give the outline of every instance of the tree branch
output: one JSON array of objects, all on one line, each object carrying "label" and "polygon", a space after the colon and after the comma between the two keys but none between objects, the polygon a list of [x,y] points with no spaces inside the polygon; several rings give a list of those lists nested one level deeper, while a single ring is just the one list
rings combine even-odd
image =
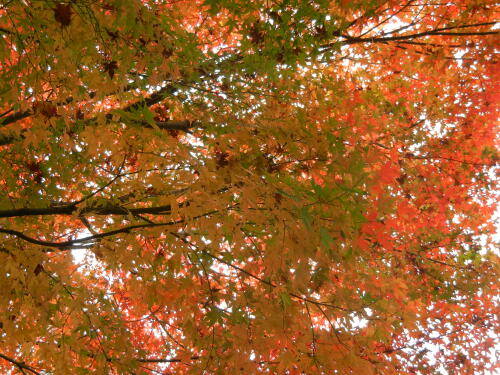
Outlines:
[{"label": "tree branch", "polygon": [[[21,232],[13,229],[0,228],[0,233],[3,233],[14,236],[27,242],[37,245],[64,250],[70,250],[75,247],[80,247],[85,244],[91,242],[104,238],[130,232],[136,229],[150,228],[154,227],[169,226],[185,223],[184,219],[160,223],[152,223],[131,225],[118,229],[78,239],[61,242],[55,242],[39,240],[28,236]],[[218,210],[213,210],[199,215],[192,218],[194,220],[215,214],[219,212]],[[50,252],[48,249],[44,252]]]},{"label": "tree branch", "polygon": [[0,131],[0,146],[8,145],[11,144],[16,141],[17,138],[18,140],[18,136],[17,136],[13,133],[1,133]]},{"label": "tree branch", "polygon": [[24,111],[20,111],[7,116],[0,120],[0,127],[3,127],[15,122],[31,116],[34,113],[30,110],[26,110]]},{"label": "tree branch", "polygon": [[[142,107],[149,107],[160,102],[168,96],[176,92],[177,88],[173,85],[167,85],[149,96],[149,97],[125,106],[121,111],[128,112],[132,112]],[[193,121],[185,120],[181,121],[177,120],[170,120],[172,121],[156,122],[158,128],[166,130],[178,130],[187,132],[191,128],[202,124],[198,121]],[[34,113],[30,110],[20,111],[6,117],[2,120],[0,120],[0,127],[2,127],[28,117]],[[18,139],[22,139],[23,135],[18,136],[13,133],[0,133],[0,146],[8,145],[14,142]],[[83,121],[85,126],[93,124],[97,121],[97,117],[94,117]],[[145,127],[152,128],[153,126],[146,122],[136,122]],[[113,117],[112,113],[109,113],[105,116],[107,120],[111,120]],[[25,129],[23,132],[29,131],[29,129]]]},{"label": "tree branch", "polygon": [[0,358],[1,358],[13,364],[17,367],[24,373],[24,370],[26,370],[36,375],[42,375],[41,373],[37,371],[32,367],[27,365],[23,362],[20,362],[13,359],[1,353],[0,354]]},{"label": "tree branch", "polygon": [[394,41],[398,41],[415,39],[420,38],[426,36],[472,36],[491,35],[495,35],[500,33],[497,31],[475,32],[443,32],[429,31],[415,34],[398,36],[390,37],[381,37],[365,38],[351,37],[347,35],[342,35],[346,39],[341,43],[346,44],[369,43],[384,43]]},{"label": "tree branch", "polygon": [[[133,208],[127,208],[120,206],[111,204],[102,206],[91,206],[83,208],[78,211],[78,207],[76,203],[64,203],[59,206],[40,208],[24,208],[8,210],[0,210],[0,218],[36,216],[57,215],[71,215],[78,212],[81,215],[91,214],[98,215],[126,215],[130,214],[134,215],[149,214],[159,214],[163,215],[171,213],[171,205],[166,205],[149,207]],[[180,208],[187,204],[184,203],[179,205]]]},{"label": "tree branch", "polygon": [[[182,359],[176,358],[169,359],[159,358],[154,358],[150,359],[137,359],[138,362],[145,363],[178,363],[183,361]],[[192,360],[197,360],[201,358],[200,356],[193,356],[188,359]]]},{"label": "tree branch", "polygon": [[[462,25],[439,28],[433,30],[412,34],[387,37],[369,37],[365,38],[359,37],[355,37],[345,34],[340,36],[345,39],[339,43],[346,45],[364,43],[385,43],[395,41],[400,41],[416,39],[428,36],[471,36],[494,35],[499,34],[500,32],[496,30],[490,31],[453,32],[446,31],[473,27],[494,25],[494,22],[489,22],[485,23],[482,23],[466,25]],[[322,49],[328,49],[337,45],[338,41],[321,46]]]},{"label": "tree branch", "polygon": [[[4,119],[0,119],[0,127],[3,127],[23,119],[31,116],[35,113],[31,110],[25,110],[23,111],[19,111],[3,118]],[[118,91],[109,93],[104,95],[105,97],[118,94],[119,93],[127,92],[138,88],[134,85],[128,85]],[[62,106],[67,105],[75,101],[74,97],[71,96],[63,100],[53,103],[57,106]],[[92,99],[97,96],[97,91],[93,91],[88,94],[90,99]]]},{"label": "tree branch", "polygon": [[[118,205],[106,200],[104,204],[99,205],[95,204],[91,204],[86,207],[78,208],[78,205],[100,191],[96,191],[87,197],[74,202],[62,202],[52,207],[43,207],[39,208],[29,207],[6,210],[0,210],[0,218],[22,217],[35,216],[62,215],[71,215],[76,214],[80,217],[84,215],[131,215],[133,216],[146,214],[161,215],[168,215],[172,213],[172,208],[170,204],[157,206],[129,208]],[[190,205],[189,200],[178,204],[178,208],[186,207]],[[230,187],[225,187],[217,190],[217,193],[223,193],[228,191]],[[182,193],[186,189],[179,189],[179,190],[167,193],[164,195]],[[101,190],[111,184],[118,177],[116,177],[101,188],[97,190]],[[118,198],[119,200],[129,198],[126,196]]]},{"label": "tree branch", "polygon": [[[163,130],[175,130],[180,131],[189,132],[189,129],[196,127],[201,127],[201,121],[177,120],[168,120],[170,121],[159,122],[155,122],[157,127]],[[13,132],[0,132],[0,146],[8,145],[13,143],[17,140],[24,138],[24,133],[31,129],[24,129],[20,135],[18,135]],[[146,128],[153,128],[153,126],[147,122],[134,122]],[[90,119],[86,125],[90,125],[95,119]]]}]

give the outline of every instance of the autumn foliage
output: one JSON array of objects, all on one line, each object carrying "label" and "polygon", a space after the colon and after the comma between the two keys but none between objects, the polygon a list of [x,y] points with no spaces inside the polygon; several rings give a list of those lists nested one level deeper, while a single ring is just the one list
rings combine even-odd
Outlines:
[{"label": "autumn foliage", "polygon": [[494,242],[498,171],[498,44],[497,3],[487,0],[418,1],[344,0],[89,0],[55,1],[13,0],[0,3],[0,374],[46,374],[486,374],[498,369],[494,352],[498,345],[498,252]]}]

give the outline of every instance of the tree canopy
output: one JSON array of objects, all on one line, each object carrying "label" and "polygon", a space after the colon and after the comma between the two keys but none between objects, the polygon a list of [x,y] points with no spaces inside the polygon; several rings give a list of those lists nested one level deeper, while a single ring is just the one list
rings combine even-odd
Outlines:
[{"label": "tree canopy", "polygon": [[495,371],[494,349],[498,342],[498,257],[494,243],[498,172],[498,39],[496,2],[488,0],[266,0],[79,0],[65,1],[9,0],[0,3],[0,371],[4,374],[469,374]]}]

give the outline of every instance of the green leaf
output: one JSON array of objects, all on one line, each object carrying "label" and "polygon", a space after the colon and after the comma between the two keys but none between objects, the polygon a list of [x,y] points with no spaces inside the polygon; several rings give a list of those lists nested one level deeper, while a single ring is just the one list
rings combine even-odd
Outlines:
[{"label": "green leaf", "polygon": [[280,296],[281,304],[285,307],[287,307],[291,305],[292,301],[289,294],[285,292],[281,292],[279,296]]},{"label": "green leaf", "polygon": [[154,119],[154,115],[153,112],[149,109],[150,108],[145,106],[143,107],[142,108],[142,113],[144,120],[156,130],[160,130],[159,129]]},{"label": "green leaf", "polygon": [[309,207],[305,206],[301,208],[300,212],[301,218],[304,223],[309,230],[310,228],[311,230],[312,226],[313,219],[308,210],[308,208]]},{"label": "green leaf", "polygon": [[219,308],[215,306],[211,306],[209,311],[205,314],[205,319],[211,327],[217,323],[218,323],[222,324],[224,320],[224,311]]},{"label": "green leaf", "polygon": [[329,248],[331,243],[335,242],[334,241],[334,240],[330,235],[329,231],[326,228],[322,227],[320,229],[320,239],[323,245],[327,248]]}]

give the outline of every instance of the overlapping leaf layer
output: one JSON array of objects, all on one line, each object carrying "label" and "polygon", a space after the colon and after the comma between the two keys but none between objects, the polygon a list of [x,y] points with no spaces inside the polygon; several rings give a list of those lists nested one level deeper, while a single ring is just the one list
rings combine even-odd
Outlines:
[{"label": "overlapping leaf layer", "polygon": [[494,347],[498,342],[497,291],[498,260],[493,239],[498,156],[498,70],[495,65],[498,36],[494,1],[384,1],[100,0],[56,1],[11,0],[0,5],[0,372],[7,374],[365,374],[482,374],[495,369]]}]

